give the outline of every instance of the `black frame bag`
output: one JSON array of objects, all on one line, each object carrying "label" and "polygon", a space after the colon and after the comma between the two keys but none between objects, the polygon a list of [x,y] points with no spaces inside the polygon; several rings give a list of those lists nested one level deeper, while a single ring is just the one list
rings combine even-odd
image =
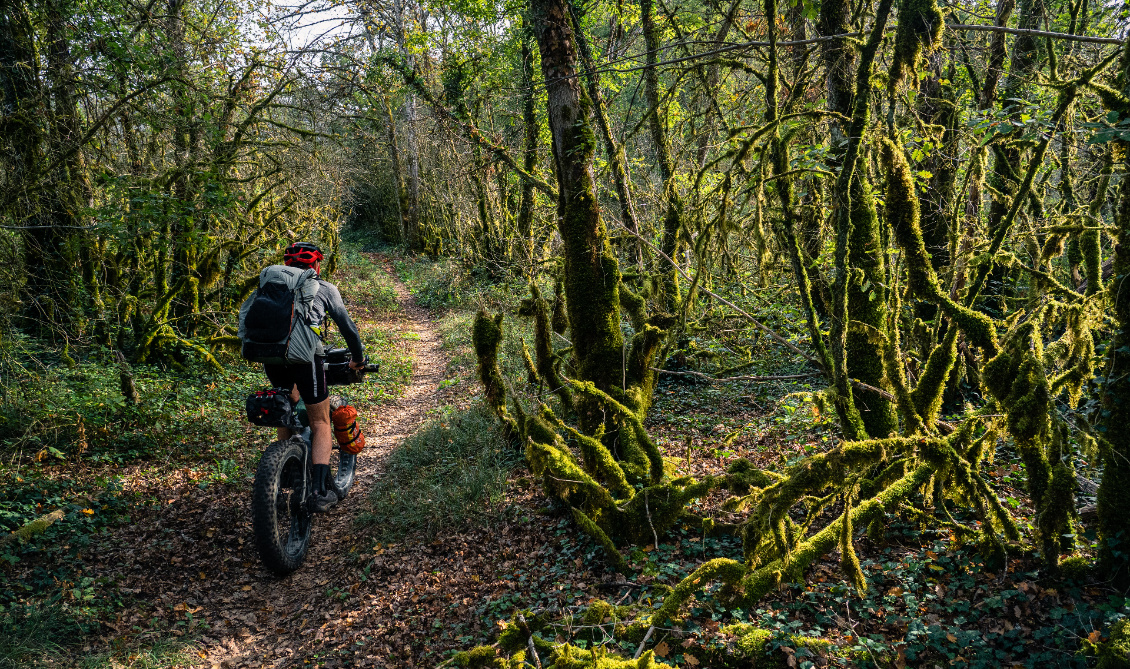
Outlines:
[{"label": "black frame bag", "polygon": [[290,397],[291,390],[284,388],[271,388],[273,389],[256,391],[247,397],[246,404],[246,411],[248,420],[255,425],[270,427],[292,427],[296,425],[295,404]]}]

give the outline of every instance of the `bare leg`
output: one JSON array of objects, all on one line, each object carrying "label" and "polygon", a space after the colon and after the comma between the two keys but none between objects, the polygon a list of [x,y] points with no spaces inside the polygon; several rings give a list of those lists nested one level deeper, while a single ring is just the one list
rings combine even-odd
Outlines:
[{"label": "bare leg", "polygon": [[306,406],[311,429],[312,453],[312,462],[316,465],[328,465],[332,448],[332,433],[329,402],[328,399],[316,404]]}]

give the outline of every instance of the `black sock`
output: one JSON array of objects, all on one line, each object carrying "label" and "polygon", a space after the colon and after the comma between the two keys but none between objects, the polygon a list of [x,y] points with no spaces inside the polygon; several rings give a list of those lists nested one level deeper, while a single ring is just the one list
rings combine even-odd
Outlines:
[{"label": "black sock", "polygon": [[327,488],[327,481],[330,475],[330,466],[327,464],[315,464],[313,467],[313,480],[315,492],[324,492]]}]

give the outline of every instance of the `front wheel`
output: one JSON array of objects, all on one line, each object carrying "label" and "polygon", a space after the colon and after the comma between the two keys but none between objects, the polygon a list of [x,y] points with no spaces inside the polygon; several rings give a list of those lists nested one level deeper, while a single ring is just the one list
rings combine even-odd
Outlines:
[{"label": "front wheel", "polygon": [[264,566],[276,575],[282,576],[297,570],[304,561],[311,534],[312,517],[305,504],[307,478],[306,447],[300,437],[293,437],[287,440],[275,442],[266,449],[259,463],[255,478],[252,501],[252,522],[257,549]]}]

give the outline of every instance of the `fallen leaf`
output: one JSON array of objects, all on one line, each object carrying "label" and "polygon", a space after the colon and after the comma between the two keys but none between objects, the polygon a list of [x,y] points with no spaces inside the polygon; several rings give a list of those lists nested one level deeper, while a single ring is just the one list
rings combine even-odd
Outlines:
[{"label": "fallen leaf", "polygon": [[662,641],[655,646],[654,651],[655,655],[662,657],[666,657],[670,651],[670,646],[664,641]]},{"label": "fallen leaf", "polygon": [[956,642],[957,641],[957,637],[952,633],[947,633],[946,638],[952,643]]},{"label": "fallen leaf", "polygon": [[688,654],[684,654],[684,659],[687,665],[696,666],[700,664],[699,660],[692,655]]},{"label": "fallen leaf", "polygon": [[250,585],[246,585],[241,588],[242,591],[248,591],[252,590],[252,586]]}]

